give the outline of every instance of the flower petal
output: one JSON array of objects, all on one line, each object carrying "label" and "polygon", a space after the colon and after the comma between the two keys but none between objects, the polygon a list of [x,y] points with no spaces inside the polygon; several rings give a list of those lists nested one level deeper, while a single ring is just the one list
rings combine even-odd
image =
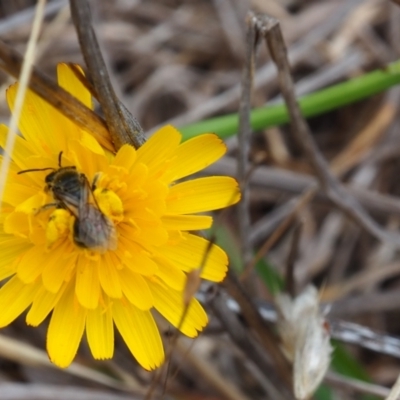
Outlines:
[{"label": "flower petal", "polygon": [[171,188],[167,198],[167,214],[187,214],[215,210],[229,206],[236,203],[240,200],[240,194],[238,184],[235,179],[228,177],[206,177],[192,180],[177,184]]},{"label": "flower petal", "polygon": [[154,296],[154,307],[174,326],[187,336],[192,338],[197,336],[199,331],[202,331],[209,321],[206,313],[201,305],[196,299],[192,298],[186,311],[183,300],[183,294],[184,293],[172,290],[158,283],[154,280],[150,280],[149,285]]},{"label": "flower petal", "polygon": [[158,270],[158,264],[143,252],[137,253],[132,254],[132,257],[126,258],[124,261],[124,265],[134,272],[139,273],[145,276],[154,275]]},{"label": "flower petal", "polygon": [[[33,153],[33,149],[31,145],[23,138],[16,136],[15,139],[14,147],[13,151],[11,155],[12,159],[21,169],[25,169],[25,160],[30,157]],[[0,146],[5,150],[7,140],[8,132],[8,127],[2,124],[0,126]]]},{"label": "flower petal", "polygon": [[100,295],[100,283],[98,278],[97,265],[97,261],[87,259],[86,256],[83,255],[78,258],[77,266],[76,283],[76,295],[79,302],[82,306],[89,309],[93,309],[97,308]]},{"label": "flower petal", "polygon": [[13,206],[16,206],[24,202],[28,199],[37,195],[37,188],[30,187],[25,185],[23,185],[16,183],[10,182],[6,184],[3,196],[2,201]]},{"label": "flower petal", "polygon": [[164,352],[161,338],[153,317],[149,311],[143,311],[139,310],[128,302],[116,301],[113,304],[113,308],[112,312],[114,321],[120,333],[128,347],[141,366],[148,370],[156,369],[164,360]]},{"label": "flower petal", "polygon": [[207,229],[211,227],[213,220],[211,216],[197,215],[163,215],[162,220],[164,227],[169,230],[196,230]]},{"label": "flower petal", "polygon": [[47,264],[49,255],[46,251],[45,246],[33,246],[26,252],[22,256],[18,261],[17,266],[16,264],[18,278],[23,282],[27,284],[33,282],[42,272],[44,268]]},{"label": "flower petal", "polygon": [[[60,150],[66,147],[67,139],[71,137],[72,131],[69,137],[64,134],[54,134],[64,128],[60,122],[61,118],[67,119],[63,115],[29,89],[25,95],[24,103],[19,122],[19,128],[25,138],[31,147],[34,153],[38,155],[43,155],[58,154]],[[12,111],[13,109],[18,87],[17,83],[9,87],[6,93],[7,101]]]},{"label": "flower petal", "polygon": [[113,357],[114,349],[114,330],[111,310],[109,304],[105,309],[100,306],[93,310],[88,310],[86,322],[86,333],[89,346],[91,350],[92,354],[95,359],[109,359]]},{"label": "flower petal", "polygon": [[47,350],[51,361],[59,367],[64,368],[69,366],[76,354],[84,331],[86,316],[86,310],[80,306],[76,298],[74,290],[74,286],[71,282],[55,307],[49,325],[47,336]]},{"label": "flower petal", "polygon": [[216,282],[222,281],[226,274],[228,266],[228,258],[226,254],[219,246],[212,244],[207,240],[195,235],[187,233],[182,233],[182,239],[178,244],[174,245],[170,244],[162,247],[159,250],[163,255],[184,271],[188,272],[195,269],[202,268],[201,278]]},{"label": "flower petal", "polygon": [[22,254],[28,250],[30,246],[26,241],[20,238],[17,238],[9,236],[11,237],[6,237],[0,241],[1,254],[0,261],[0,281],[10,276],[16,272],[15,260]]},{"label": "flower petal", "polygon": [[96,172],[104,170],[107,166],[107,159],[103,151],[100,146],[96,140],[94,140],[95,145],[91,145],[92,140],[84,142],[86,141],[83,139],[79,141],[71,138],[68,145],[70,151],[69,155],[70,162],[67,164],[63,163],[63,165],[72,165],[76,166],[79,170],[83,171],[90,182],[93,178]]},{"label": "flower petal", "polygon": [[118,271],[121,267],[121,263],[113,253],[108,252],[104,254],[104,262],[99,263],[98,270],[100,284],[105,293],[112,298],[122,298],[122,291]]},{"label": "flower petal", "polygon": [[[113,165],[116,165],[125,168],[129,171],[132,168],[136,161],[136,151],[134,147],[130,145],[126,144],[121,147],[118,151],[113,161]],[[143,167],[143,163],[142,165],[141,169]]]},{"label": "flower petal", "polygon": [[10,212],[6,217],[4,221],[3,229],[5,233],[12,234],[16,236],[26,238],[29,236],[29,232],[31,228],[31,225],[29,220],[30,216],[25,213],[21,212]]},{"label": "flower petal", "polygon": [[181,143],[175,153],[176,157],[168,170],[163,176],[163,181],[167,180],[170,182],[195,173],[207,167],[216,161],[224,155],[226,151],[226,145],[216,134],[203,134]]},{"label": "flower petal", "polygon": [[54,307],[57,303],[63,292],[63,290],[60,290],[56,293],[52,293],[48,291],[42,286],[41,286],[36,294],[31,307],[27,315],[26,320],[27,324],[33,326],[38,326],[48,315],[52,311]]},{"label": "flower petal", "polygon": [[[93,104],[91,94],[89,91],[78,78],[73,71],[69,65],[64,63],[57,64],[57,78],[59,86],[66,90],[68,92],[87,107],[93,110]],[[81,67],[77,65],[74,66],[85,76]]]},{"label": "flower petal", "polygon": [[38,285],[34,283],[27,285],[22,282],[17,276],[13,276],[0,290],[0,303],[2,307],[0,315],[0,327],[4,327],[8,325],[20,315],[32,302],[38,289]]},{"label": "flower petal", "polygon": [[146,165],[149,169],[149,175],[154,177],[161,175],[167,170],[169,160],[175,155],[175,152],[181,140],[181,135],[171,124],[163,127],[152,135],[145,144],[140,147],[137,151],[137,162],[140,162]]},{"label": "flower petal", "polygon": [[172,263],[165,257],[158,256],[153,258],[159,266],[159,268],[155,275],[159,277],[162,281],[172,288],[178,291],[182,291],[185,286],[186,282],[186,275],[176,266]]},{"label": "flower petal", "polygon": [[74,269],[76,265],[77,259],[76,253],[70,254],[66,246],[61,245],[56,248],[52,248],[48,254],[48,258],[45,266],[42,272],[42,281],[45,288],[49,291],[54,293],[58,291],[61,287],[64,281],[66,281],[68,276],[72,269]]},{"label": "flower petal", "polygon": [[140,310],[149,310],[153,305],[153,297],[145,279],[139,274],[133,272],[127,268],[125,268],[119,272],[121,283],[122,289],[124,294],[129,301]]}]

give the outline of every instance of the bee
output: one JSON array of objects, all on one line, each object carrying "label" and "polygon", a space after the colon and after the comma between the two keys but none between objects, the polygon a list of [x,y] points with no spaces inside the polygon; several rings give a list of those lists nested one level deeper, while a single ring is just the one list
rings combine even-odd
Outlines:
[{"label": "bee", "polygon": [[[34,169],[19,171],[18,174],[38,171],[53,170],[45,178],[45,191],[51,192],[54,198],[55,202],[43,206],[42,209],[54,206],[58,208],[63,208],[69,211],[75,218],[73,226],[73,239],[75,244],[79,247],[96,250],[114,250],[116,247],[116,232],[114,224],[100,209],[93,194],[95,187],[94,183],[91,187],[88,179],[85,174],[78,172],[75,166],[61,166],[62,151],[60,152],[58,161],[59,169],[52,168]],[[90,203],[90,195],[93,198],[94,204]]]}]

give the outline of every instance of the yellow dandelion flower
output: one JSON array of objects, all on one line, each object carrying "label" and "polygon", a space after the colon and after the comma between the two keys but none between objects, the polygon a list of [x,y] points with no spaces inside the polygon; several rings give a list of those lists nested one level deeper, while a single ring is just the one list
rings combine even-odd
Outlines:
[{"label": "yellow dandelion flower", "polygon": [[[0,327],[5,327],[27,309],[26,323],[37,327],[51,313],[47,336],[47,350],[51,361],[61,367],[67,367],[75,356],[84,332],[94,359],[110,359],[114,354],[114,324],[135,358],[146,370],[154,369],[164,361],[162,341],[151,311],[155,309],[188,337],[195,337],[207,323],[207,315],[197,300],[192,298],[184,323],[179,325],[184,308],[183,295],[187,273],[200,267],[205,251],[210,251],[201,273],[202,278],[218,283],[225,277],[228,261],[223,250],[189,231],[209,228],[213,222],[211,216],[194,214],[226,207],[237,202],[240,196],[236,181],[228,177],[205,177],[182,182],[178,180],[203,169],[221,157],[225,151],[224,143],[214,134],[204,134],[181,144],[181,134],[170,125],[160,129],[138,151],[126,144],[114,155],[106,152],[89,132],[85,132],[32,92],[27,92],[19,126],[23,137],[17,137],[5,189],[0,217],[0,280],[7,280],[0,289]],[[92,107],[91,96],[66,64],[58,67],[58,83],[87,106]],[[13,109],[17,85],[12,85],[7,92],[8,105]],[[0,126],[0,145],[4,148],[8,131],[6,126]]]}]

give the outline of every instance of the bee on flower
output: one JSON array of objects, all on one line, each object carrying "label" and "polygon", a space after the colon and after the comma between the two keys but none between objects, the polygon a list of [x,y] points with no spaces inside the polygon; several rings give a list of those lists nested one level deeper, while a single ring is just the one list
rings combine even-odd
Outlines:
[{"label": "bee on flower", "polygon": [[[139,150],[126,144],[113,154],[101,147],[91,132],[84,131],[32,92],[27,91],[19,124],[22,137],[17,136],[3,197],[0,218],[0,280],[4,283],[0,290],[0,327],[6,327],[27,309],[26,323],[38,327],[51,313],[47,336],[47,350],[51,361],[61,367],[66,367],[73,361],[84,332],[94,359],[110,359],[114,355],[114,325],[139,364],[149,370],[159,367],[164,359],[162,340],[152,314],[153,308],[185,335],[195,338],[207,323],[207,315],[196,298],[191,300],[183,321],[181,317],[185,309],[183,294],[188,273],[201,267],[201,277],[214,282],[220,282],[226,274],[228,258],[221,248],[189,231],[211,228],[212,218],[198,213],[220,209],[236,203],[240,197],[237,181],[229,177],[207,177],[178,181],[203,169],[220,158],[227,151],[222,141],[215,134],[205,134],[182,143],[182,136],[172,125],[161,128]],[[66,64],[58,65],[58,84],[91,109],[91,95]],[[7,90],[8,105],[13,109],[17,88],[17,83]],[[0,144],[4,149],[9,131],[3,124],[0,128]],[[201,265],[207,250],[206,262]]]}]

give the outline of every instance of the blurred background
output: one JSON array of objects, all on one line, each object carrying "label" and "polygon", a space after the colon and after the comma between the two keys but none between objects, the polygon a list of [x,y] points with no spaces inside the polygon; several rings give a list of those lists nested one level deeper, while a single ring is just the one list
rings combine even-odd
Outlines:
[{"label": "blurred background", "polygon": [[[238,111],[241,77],[246,55],[245,43],[246,15],[251,10],[273,16],[281,22],[298,97],[386,66],[400,57],[400,5],[387,0],[98,0],[91,2],[94,24],[117,95],[149,134],[166,121],[182,128],[194,122]],[[310,282],[321,288],[321,301],[331,303],[331,316],[363,325],[387,335],[400,335],[400,273],[399,250],[389,244],[382,244],[343,214],[322,195],[318,195],[301,211],[302,231],[295,266],[295,276],[299,291]],[[315,140],[337,176],[369,204],[368,211],[388,231],[398,231],[400,220],[400,181],[399,86],[385,92],[308,120]],[[84,343],[76,360],[80,367],[64,371],[52,368],[23,347],[27,343],[44,350],[46,327],[31,328],[21,318],[0,333],[21,342],[20,348],[0,342],[0,399],[142,399],[155,375],[141,370],[118,337],[115,359],[106,362],[94,361]],[[267,399],[263,380],[243,351],[233,345],[212,314],[210,329],[193,342],[181,339],[171,351],[171,369],[164,398],[192,400],[241,399]],[[288,124],[255,132],[251,139],[251,162],[267,175],[250,185],[251,243],[254,250],[259,249],[285,216],[285,207],[312,182],[313,172],[299,145],[292,139]],[[66,0],[52,0],[46,5],[46,17],[36,54],[36,66],[54,78],[57,62],[84,63]],[[370,382],[380,387],[390,387],[400,373],[400,361],[396,357],[342,343],[335,345],[332,368],[337,373]],[[284,276],[292,235],[289,229],[258,264],[253,279],[253,300],[270,302]],[[35,1],[0,0],[0,38],[23,54],[29,37]],[[252,108],[281,102],[279,84],[264,43],[257,56]],[[219,221],[217,239],[230,255],[233,270],[239,271],[244,266],[237,250],[240,246],[235,210],[230,210]],[[361,393],[340,383],[333,388],[328,384],[316,394],[316,399],[366,399],[383,398]],[[224,163],[215,165],[210,173],[235,174],[238,140],[233,136],[227,140],[229,151]],[[4,94],[14,79],[0,71],[0,121],[8,124],[9,113]],[[166,371],[162,371],[153,398],[160,398]],[[384,195],[378,199],[370,197],[377,192]],[[169,330],[164,329],[167,343]]]}]

